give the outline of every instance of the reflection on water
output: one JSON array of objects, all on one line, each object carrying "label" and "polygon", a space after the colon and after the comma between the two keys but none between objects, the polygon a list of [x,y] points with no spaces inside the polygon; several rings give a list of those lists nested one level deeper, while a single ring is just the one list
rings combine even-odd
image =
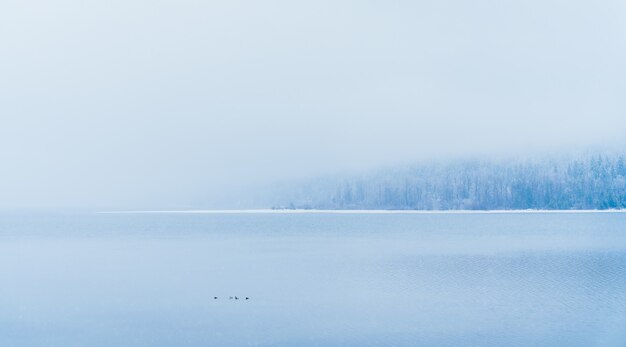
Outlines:
[{"label": "reflection on water", "polygon": [[[96,215],[0,215],[0,345],[5,346],[346,346],[622,346],[626,345],[626,213],[602,214],[397,215]],[[229,296],[247,297],[251,300],[228,300]]]}]

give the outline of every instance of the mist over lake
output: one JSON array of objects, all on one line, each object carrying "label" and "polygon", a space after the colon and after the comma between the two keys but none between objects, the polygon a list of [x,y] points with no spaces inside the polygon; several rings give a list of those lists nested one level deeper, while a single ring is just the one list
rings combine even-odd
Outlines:
[{"label": "mist over lake", "polygon": [[263,208],[248,202],[258,189],[288,181],[349,173],[355,175],[391,165],[414,165],[425,161],[507,158],[610,148],[623,151],[626,147],[626,107],[622,99],[626,92],[626,10],[621,1],[582,1],[532,0],[515,2],[423,0],[412,2],[313,1],[183,1],[113,0],[100,2],[30,0],[0,2],[0,156],[4,169],[0,175],[0,208],[142,209]]},{"label": "mist over lake", "polygon": [[624,1],[538,0],[512,1],[418,0],[414,1],[158,0],[0,0],[0,347],[161,347],[465,346],[626,347],[626,8]]}]

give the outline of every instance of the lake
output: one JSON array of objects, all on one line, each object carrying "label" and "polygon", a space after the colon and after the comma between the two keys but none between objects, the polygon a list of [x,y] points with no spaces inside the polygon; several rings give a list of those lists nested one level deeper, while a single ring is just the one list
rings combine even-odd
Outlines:
[{"label": "lake", "polygon": [[478,346],[626,346],[626,213],[510,213],[476,214],[231,213],[189,214],[5,213],[0,216],[0,346]]}]

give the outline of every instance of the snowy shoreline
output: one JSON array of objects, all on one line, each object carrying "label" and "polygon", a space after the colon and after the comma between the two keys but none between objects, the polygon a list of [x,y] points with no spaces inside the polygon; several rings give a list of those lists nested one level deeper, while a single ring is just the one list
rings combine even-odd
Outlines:
[{"label": "snowy shoreline", "polygon": [[95,213],[104,214],[543,214],[550,213],[554,214],[573,213],[577,214],[584,213],[626,213],[626,209],[587,210],[328,210],[306,209],[227,209],[225,210],[142,210],[120,211],[100,211]]}]

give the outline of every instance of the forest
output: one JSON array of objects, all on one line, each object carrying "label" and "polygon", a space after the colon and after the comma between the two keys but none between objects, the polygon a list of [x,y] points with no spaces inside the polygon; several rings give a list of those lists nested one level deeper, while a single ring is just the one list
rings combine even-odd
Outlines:
[{"label": "forest", "polygon": [[595,154],[570,158],[550,158],[507,160],[473,160],[425,163],[404,167],[380,170],[353,177],[323,177],[304,183],[284,194],[276,208],[331,209],[469,210],[514,210],[537,209],[560,210],[583,209],[618,209],[626,207],[626,161],[623,154]]}]

